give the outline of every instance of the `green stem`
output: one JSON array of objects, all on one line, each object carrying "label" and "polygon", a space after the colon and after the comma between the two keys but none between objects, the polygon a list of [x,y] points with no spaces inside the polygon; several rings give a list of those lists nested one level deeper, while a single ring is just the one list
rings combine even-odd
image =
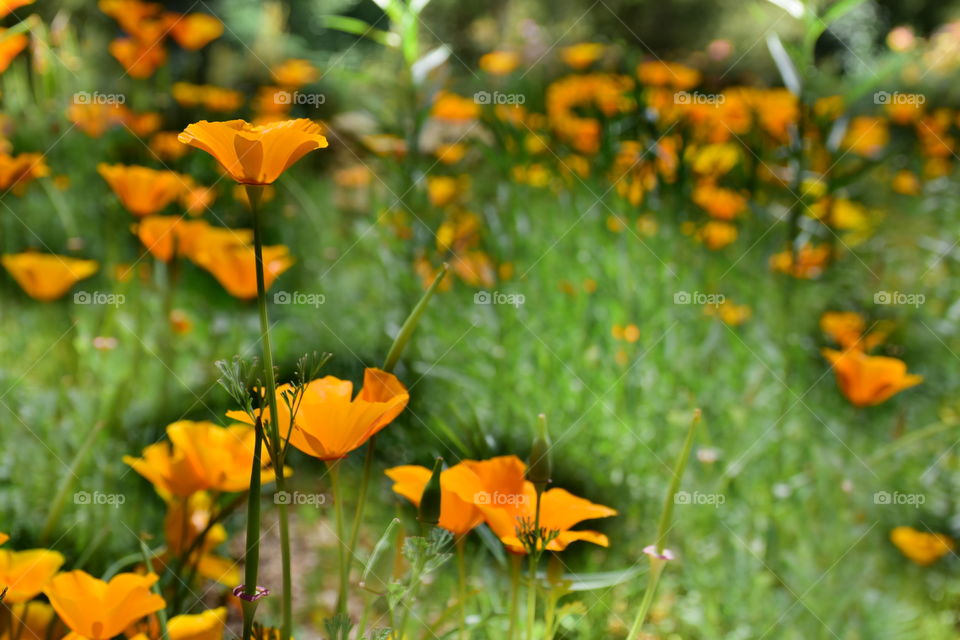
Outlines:
[{"label": "green stem", "polygon": [[461,535],[455,540],[456,557],[458,569],[459,591],[460,635],[461,640],[466,640],[468,636],[467,631],[466,615],[467,589],[467,572],[465,556],[465,536]]},{"label": "green stem", "polygon": [[536,484],[536,499],[534,523],[534,529],[537,548],[532,549],[529,555],[529,579],[527,601],[527,640],[533,640],[536,614],[536,603],[537,569],[541,552],[541,547],[542,541],[540,527],[540,516],[543,487]]},{"label": "green stem", "polygon": [[[262,432],[262,421],[258,418],[255,428],[255,444],[250,483],[247,515],[246,546],[244,558],[245,565],[244,594],[251,597],[256,595],[259,558],[260,504],[261,478],[261,461],[263,437]],[[243,628],[243,640],[249,640],[252,636],[254,618],[257,606],[257,601],[242,600]]]},{"label": "green stem", "polygon": [[[263,365],[266,388],[265,393],[270,412],[271,424],[270,452],[277,476],[277,488],[282,491],[285,486],[282,455],[283,448],[280,438],[279,411],[277,406],[275,373],[269,333],[269,322],[267,308],[263,258],[262,224],[260,206],[262,194],[262,187],[247,185],[246,190],[253,218],[259,317],[263,350]],[[292,631],[292,599],[291,588],[292,584],[289,534],[288,505],[283,502],[278,505],[280,525],[282,577],[283,591],[281,601],[281,640],[290,640]]]},{"label": "green stem", "polygon": [[339,550],[339,586],[337,604],[337,613],[345,613],[347,609],[347,590],[349,579],[349,569],[347,557],[348,545],[344,529],[343,504],[343,496],[340,481],[340,460],[327,461],[331,481],[334,504],[336,533]]},{"label": "green stem", "polygon": [[[160,640],[167,640],[169,637],[167,625],[167,614],[165,609],[161,608],[156,614],[160,633]],[[152,555],[146,543],[141,538],[140,545],[145,565],[149,572],[152,565]],[[158,582],[155,582],[152,587],[152,591],[158,595],[162,595]]]},{"label": "green stem", "polygon": [[518,554],[511,554],[511,600],[509,616],[509,626],[507,640],[515,640],[516,636],[517,622],[519,606],[520,581],[520,577],[522,561],[522,556]]},{"label": "green stem", "polygon": [[53,531],[65,505],[66,499],[73,486],[75,481],[78,477],[77,473],[79,468],[87,458],[100,431],[105,425],[105,421],[97,420],[91,429],[70,463],[53,500],[39,538],[41,544],[48,540]]}]

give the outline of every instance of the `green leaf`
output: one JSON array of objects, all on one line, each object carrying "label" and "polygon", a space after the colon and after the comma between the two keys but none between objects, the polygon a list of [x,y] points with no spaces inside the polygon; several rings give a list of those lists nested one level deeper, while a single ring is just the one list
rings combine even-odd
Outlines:
[{"label": "green leaf", "polygon": [[359,36],[368,38],[382,45],[398,49],[401,43],[400,37],[394,33],[374,28],[368,23],[359,19],[345,16],[333,15],[321,16],[321,23],[323,27],[337,30]]}]

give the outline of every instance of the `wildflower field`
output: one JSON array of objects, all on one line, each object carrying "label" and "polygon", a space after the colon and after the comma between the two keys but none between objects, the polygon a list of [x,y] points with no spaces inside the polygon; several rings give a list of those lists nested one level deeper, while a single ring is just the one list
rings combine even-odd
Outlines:
[{"label": "wildflower field", "polygon": [[329,640],[957,639],[960,635],[960,400],[960,182],[960,5],[886,0],[589,1],[461,3],[431,0],[5,0],[0,12],[0,640]]}]

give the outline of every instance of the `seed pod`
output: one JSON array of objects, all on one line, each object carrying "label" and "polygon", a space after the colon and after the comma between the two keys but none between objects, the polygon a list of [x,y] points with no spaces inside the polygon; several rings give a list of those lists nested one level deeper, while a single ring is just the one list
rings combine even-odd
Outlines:
[{"label": "seed pod", "polygon": [[525,479],[534,484],[538,492],[542,492],[551,480],[552,470],[552,463],[551,444],[545,415],[541,413],[538,417],[537,433],[533,441]]},{"label": "seed pod", "polygon": [[436,526],[439,522],[441,510],[441,483],[440,478],[442,465],[443,461],[442,457],[437,457],[434,466],[431,476],[424,489],[421,497],[418,515],[418,520],[424,525]]}]

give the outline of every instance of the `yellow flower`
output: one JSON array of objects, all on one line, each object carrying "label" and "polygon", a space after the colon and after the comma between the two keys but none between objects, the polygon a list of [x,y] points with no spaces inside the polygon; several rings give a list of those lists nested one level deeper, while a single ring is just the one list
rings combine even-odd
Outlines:
[{"label": "yellow flower", "polygon": [[915,174],[907,170],[900,170],[895,175],[891,183],[891,188],[896,192],[905,195],[918,195],[921,189],[920,181]]},{"label": "yellow flower", "polygon": [[107,583],[79,570],[60,574],[53,578],[44,591],[59,616],[75,634],[91,640],[107,640],[119,634],[132,623],[167,606],[164,599],[149,589],[159,578],[154,573],[144,576],[131,573],[122,573],[115,576]]},{"label": "yellow flower", "polygon": [[878,405],[901,391],[920,384],[923,380],[923,376],[907,373],[907,365],[899,359],[881,356],[870,356],[857,349],[849,349],[842,352],[830,349],[823,349],[822,353],[831,364],[841,391],[854,406],[863,407]]},{"label": "yellow flower", "polygon": [[571,68],[577,70],[582,70],[588,67],[601,58],[604,54],[606,49],[605,44],[585,42],[562,48],[560,52],[562,61]]},{"label": "yellow flower", "polygon": [[140,166],[111,165],[102,163],[97,166],[98,172],[106,181],[128,211],[137,216],[146,216],[159,212],[181,195],[186,185],[185,179],[175,172],[164,170],[156,170]]},{"label": "yellow flower", "polygon": [[467,146],[461,143],[455,143],[451,144],[442,144],[437,147],[434,152],[438,160],[442,163],[448,165],[455,164],[463,159],[468,150]]},{"label": "yellow flower", "polygon": [[507,75],[513,72],[519,65],[521,60],[520,55],[515,52],[509,51],[494,51],[481,56],[478,63],[480,68],[487,73],[498,76]]},{"label": "yellow flower", "polygon": [[95,260],[85,260],[52,254],[44,254],[32,252],[15,254],[4,254],[0,259],[4,267],[31,298],[42,301],[51,301],[62,297],[75,283],[96,273],[99,266]]},{"label": "yellow flower", "polygon": [[321,126],[307,119],[297,119],[261,126],[254,126],[242,120],[219,122],[203,121],[189,125],[179,136],[180,141],[211,154],[234,180],[241,184],[256,185],[271,184],[286,170],[308,152],[327,147],[327,140],[321,133]]},{"label": "yellow flower", "polygon": [[954,540],[945,534],[922,532],[908,526],[900,526],[893,529],[890,534],[891,542],[908,558],[917,564],[923,566],[930,566],[940,558],[954,550],[955,546]]},{"label": "yellow flower", "polygon": [[7,604],[25,603],[38,595],[57,572],[64,562],[64,558],[60,553],[45,549],[18,551],[2,549],[0,553],[0,592],[7,589],[3,602]]}]

